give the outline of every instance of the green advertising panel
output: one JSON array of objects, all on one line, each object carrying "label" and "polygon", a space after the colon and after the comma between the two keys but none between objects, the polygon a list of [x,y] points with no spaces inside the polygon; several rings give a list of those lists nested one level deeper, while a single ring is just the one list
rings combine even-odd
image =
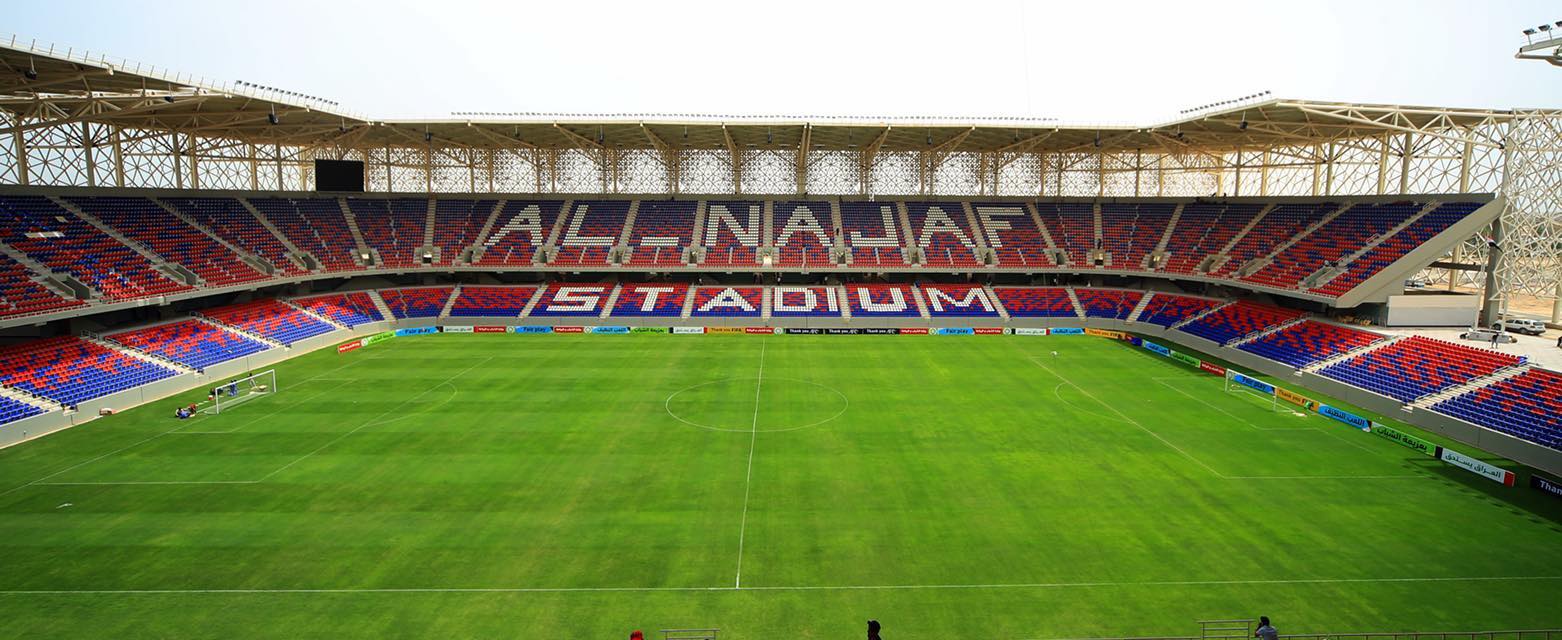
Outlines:
[{"label": "green advertising panel", "polygon": [[1195,357],[1175,351],[1171,351],[1170,357],[1175,360],[1182,362],[1196,368],[1200,366],[1201,360]]},{"label": "green advertising panel", "polygon": [[1436,457],[1437,446],[1427,441],[1378,423],[1374,422],[1370,424],[1370,432],[1381,437],[1392,441],[1422,453],[1430,457]]}]

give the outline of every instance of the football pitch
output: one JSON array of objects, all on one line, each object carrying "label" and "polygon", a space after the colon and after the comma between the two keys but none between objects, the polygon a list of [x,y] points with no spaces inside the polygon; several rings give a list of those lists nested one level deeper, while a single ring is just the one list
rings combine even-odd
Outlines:
[{"label": "football pitch", "polygon": [[446,334],[400,338],[344,354],[321,350],[277,366],[280,393],[191,421],[173,420],[173,407],[196,399],[193,392],[0,451],[0,622],[9,638],[291,637],[624,638],[633,629],[716,627],[730,639],[861,637],[865,619],[881,620],[886,638],[1036,639],[1197,634],[1196,619],[1272,617],[1283,632],[1562,628],[1562,504],[1522,487],[1509,489],[1316,415],[1273,411],[1267,399],[1223,391],[1221,380],[1121,343],[1087,336],[560,336]]}]

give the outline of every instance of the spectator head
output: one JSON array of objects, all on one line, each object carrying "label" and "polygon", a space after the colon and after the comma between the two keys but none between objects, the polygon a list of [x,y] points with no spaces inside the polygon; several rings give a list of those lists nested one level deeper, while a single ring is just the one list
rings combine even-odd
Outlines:
[{"label": "spectator head", "polygon": [[1270,619],[1266,616],[1260,616],[1260,626],[1270,626]]},{"label": "spectator head", "polygon": [[630,635],[630,640],[643,640],[644,637],[642,631],[638,630],[633,630]]},{"label": "spectator head", "polygon": [[880,631],[881,625],[877,620],[868,620],[867,623],[868,632],[871,634],[876,634]]}]

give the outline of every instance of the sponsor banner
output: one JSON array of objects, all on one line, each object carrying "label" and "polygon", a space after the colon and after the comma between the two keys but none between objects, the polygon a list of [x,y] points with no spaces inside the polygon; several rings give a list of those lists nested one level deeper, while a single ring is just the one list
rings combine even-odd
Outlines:
[{"label": "sponsor banner", "polygon": [[585,332],[585,328],[581,326],[552,326],[552,333],[567,333],[580,334]]},{"label": "sponsor banner", "polygon": [[1088,335],[1117,339],[1122,339],[1124,336],[1123,332],[1110,330],[1106,330],[1091,328],[1087,328],[1083,331]]},{"label": "sponsor banner", "polygon": [[1554,497],[1562,498],[1562,482],[1542,476],[1537,473],[1532,473],[1530,479],[1530,487],[1548,494]]},{"label": "sponsor banner", "polygon": [[1138,336],[1130,336],[1126,339],[1129,343],[1135,346],[1142,346],[1144,341]]},{"label": "sponsor banner", "polygon": [[928,328],[898,328],[898,334],[903,335],[928,335],[930,332]]},{"label": "sponsor banner", "polygon": [[974,335],[974,329],[967,327],[946,327],[932,330],[935,335]]},{"label": "sponsor banner", "polygon": [[630,328],[626,326],[595,326],[589,328],[587,332],[594,334],[626,334],[630,333]]},{"label": "sponsor banner", "polygon": [[824,334],[835,335],[858,335],[864,332],[862,329],[854,328],[828,328],[824,330]]},{"label": "sponsor banner", "polygon": [[1281,388],[1277,387],[1275,391],[1276,396],[1285,401],[1310,410],[1316,410],[1318,403],[1311,399],[1294,392]]},{"label": "sponsor banner", "polygon": [[1353,414],[1328,405],[1319,404],[1317,411],[1320,414],[1342,422],[1356,428],[1366,431],[1371,430],[1371,424],[1369,420]]},{"label": "sponsor banner", "polygon": [[1477,459],[1444,448],[1440,450],[1439,458],[1443,461],[1494,481],[1509,486],[1514,484],[1515,478],[1513,473],[1504,469],[1486,463]]},{"label": "sponsor banner", "polygon": [[392,331],[387,331],[365,337],[361,341],[364,346],[368,346],[378,342],[379,342],[393,338],[398,334]]},{"label": "sponsor banner", "polygon": [[438,327],[432,326],[427,327],[421,327],[397,329],[394,333],[395,336],[405,336],[430,334],[439,333]]},{"label": "sponsor banner", "polygon": [[1224,367],[1211,363],[1201,361],[1198,365],[1199,369],[1211,374],[1224,377],[1228,371]]},{"label": "sponsor banner", "polygon": [[363,346],[363,342],[360,340],[354,340],[337,346],[338,353],[344,353],[355,350]]},{"label": "sponsor banner", "polygon": [[553,327],[549,326],[524,325],[510,328],[513,332],[519,334],[523,333],[538,334],[553,333]]},{"label": "sponsor banner", "polygon": [[704,334],[706,331],[704,327],[675,326],[670,328],[672,334],[686,335],[689,334]]},{"label": "sponsor banner", "polygon": [[902,332],[893,328],[865,328],[860,330],[863,334],[874,335],[896,335]]},{"label": "sponsor banner", "polygon": [[[1144,349],[1169,357],[1172,351],[1166,347],[1160,345],[1146,340],[1141,340],[1140,344]],[[1058,330],[1054,329],[1055,333]]]},{"label": "sponsor banner", "polygon": [[[1240,373],[1233,373],[1231,379],[1241,385],[1272,395],[1276,392],[1273,385]],[[1361,428],[1365,428],[1364,424]]]},{"label": "sponsor banner", "polygon": [[477,326],[472,328],[473,333],[507,333],[509,329],[505,326],[495,326],[490,325],[486,326]]},{"label": "sponsor banner", "polygon": [[820,328],[788,328],[783,331],[788,335],[820,335],[826,332],[825,330]]},{"label": "sponsor banner", "polygon": [[1437,457],[1437,446],[1427,441],[1376,422],[1371,422],[1369,432],[1380,437],[1387,439],[1431,457]]},{"label": "sponsor banner", "polygon": [[1047,329],[1043,328],[1018,327],[1013,329],[1014,335],[1037,336],[1048,335]]},{"label": "sponsor banner", "polygon": [[1170,358],[1178,361],[1193,367],[1200,367],[1202,361],[1198,358],[1180,352],[1172,351],[1169,355]]},{"label": "sponsor banner", "polygon": [[706,327],[703,333],[712,334],[744,334],[744,328],[736,327]]},{"label": "sponsor banner", "polygon": [[442,333],[474,333],[474,327],[467,325],[448,325],[440,327]]},{"label": "sponsor banner", "polygon": [[1006,333],[1005,329],[996,327],[978,327],[973,330],[975,335],[1001,335]]},{"label": "sponsor banner", "polygon": [[667,327],[633,327],[629,329],[629,333],[647,333],[666,334],[670,333],[670,329]]},{"label": "sponsor banner", "polygon": [[755,334],[772,335],[776,333],[775,327],[744,327],[742,331],[746,334]]},{"label": "sponsor banner", "polygon": [[1087,331],[1081,328],[1065,327],[1059,327],[1055,328],[1051,328],[1048,332],[1052,335],[1084,335]]}]

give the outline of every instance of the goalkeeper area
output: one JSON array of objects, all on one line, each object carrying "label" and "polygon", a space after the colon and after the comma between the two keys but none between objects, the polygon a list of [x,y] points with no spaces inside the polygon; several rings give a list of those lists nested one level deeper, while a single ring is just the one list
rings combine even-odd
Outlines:
[{"label": "goalkeeper area", "polygon": [[[1505,486],[1317,414],[1233,389],[1227,380],[1118,341],[1086,336],[498,335],[453,333],[400,338],[345,352],[317,351],[277,365],[273,376],[240,383],[241,397],[273,396],[176,421],[174,408],[204,400],[210,388],[194,390],[0,452],[0,614],[9,637],[251,637],[416,637],[623,638],[635,630],[719,628],[721,639],[860,637],[865,620],[882,621],[885,637],[1032,639],[1196,635],[1198,620],[1271,617],[1284,633],[1562,628],[1562,503],[1537,491]],[[1330,402],[1436,443],[1456,445],[1387,417]]]}]

